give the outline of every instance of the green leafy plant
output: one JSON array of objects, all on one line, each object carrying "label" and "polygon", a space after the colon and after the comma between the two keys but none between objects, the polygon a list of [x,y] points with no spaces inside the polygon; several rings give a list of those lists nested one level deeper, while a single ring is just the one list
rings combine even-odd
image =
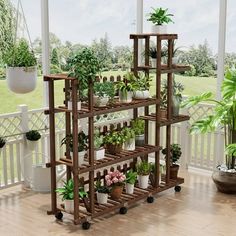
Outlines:
[{"label": "green leafy plant", "polygon": [[136,136],[137,135],[141,135],[144,134],[145,124],[144,120],[143,120],[139,118],[135,118],[137,119],[131,121],[131,127],[134,131]]},{"label": "green leafy plant", "polygon": [[96,82],[94,85],[94,94],[100,97],[104,97],[107,96],[112,99],[113,97],[114,99],[115,93],[114,83],[107,81],[106,82],[100,83],[101,82]]},{"label": "green leafy plant", "polygon": [[222,84],[221,90],[222,94],[222,99],[218,101],[212,98],[213,94],[208,92],[202,94],[198,96],[194,96],[189,98],[182,103],[182,107],[191,107],[196,105],[201,102],[215,102],[214,110],[212,114],[208,115],[192,124],[190,131],[192,133],[205,133],[214,131],[224,127],[225,139],[225,144],[227,153],[226,158],[226,164],[228,169],[235,169],[235,160],[236,156],[234,155],[233,148],[236,141],[236,70],[228,70],[225,74],[225,78]]},{"label": "green leafy plant", "polygon": [[108,188],[110,187],[103,185],[102,187],[101,181],[97,181],[95,187],[95,188],[97,192],[102,193],[109,194],[111,192],[111,188]]},{"label": "green leafy plant", "polygon": [[96,149],[100,149],[98,148],[102,147],[104,136],[103,138],[103,134],[102,136],[97,128],[94,132],[94,148]]},{"label": "green leafy plant", "polygon": [[27,42],[25,39],[21,39],[21,40],[8,50],[4,55],[3,59],[7,66],[12,67],[27,67],[36,66],[37,62],[35,57],[33,51],[31,51]]},{"label": "green leafy plant", "polygon": [[6,142],[6,140],[4,138],[0,137],[0,148],[3,148],[5,146]]},{"label": "green leafy plant", "polygon": [[152,12],[148,14],[149,18],[147,20],[152,22],[155,25],[163,25],[165,23],[167,24],[172,22],[173,23],[174,23],[171,18],[174,15],[168,13],[168,9],[158,8],[152,8],[153,12]]},{"label": "green leafy plant", "polygon": [[135,138],[135,134],[134,130],[128,127],[124,127],[122,130],[122,133],[126,142],[130,142],[131,140]]},{"label": "green leafy plant", "polygon": [[148,163],[147,161],[143,161],[139,163],[136,165],[137,174],[141,176],[149,175],[151,173],[152,167],[151,163]]},{"label": "green leafy plant", "polygon": [[[171,144],[170,150],[171,156],[171,161],[170,159],[171,165],[171,167],[174,163],[175,165],[179,159],[180,158],[182,154],[181,147],[179,144]],[[162,154],[166,155],[167,153],[167,148],[165,148],[162,150]]]},{"label": "green leafy plant", "polygon": [[[150,47],[149,52],[149,56],[154,59],[156,59],[158,54],[157,52],[157,48],[154,46],[155,47]],[[162,47],[161,52],[161,58],[164,57],[166,57],[168,55],[168,51],[166,47]]]},{"label": "green leafy plant", "polygon": [[135,85],[136,90],[142,91],[149,90],[151,81],[152,81],[152,77],[148,76],[150,75],[145,75],[145,73],[140,72],[136,78]]},{"label": "green leafy plant", "polygon": [[104,143],[107,144],[117,145],[122,144],[125,142],[125,138],[122,132],[120,131],[114,131],[107,133],[105,137],[104,138]]},{"label": "green leafy plant", "polygon": [[26,133],[26,139],[32,141],[36,141],[40,139],[41,137],[40,133],[36,130],[32,130],[27,132]]},{"label": "green leafy plant", "polygon": [[131,184],[135,184],[135,183],[137,179],[137,172],[133,172],[133,170],[131,170],[126,173],[126,178],[125,182]]}]

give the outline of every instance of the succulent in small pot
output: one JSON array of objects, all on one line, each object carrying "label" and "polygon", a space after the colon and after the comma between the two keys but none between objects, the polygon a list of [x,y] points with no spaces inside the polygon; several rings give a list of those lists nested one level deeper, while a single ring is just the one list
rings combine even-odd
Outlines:
[{"label": "succulent in small pot", "polygon": [[119,154],[122,150],[122,146],[125,141],[125,139],[123,133],[120,131],[112,131],[108,133],[107,133],[105,137],[104,138],[104,142],[109,153],[115,155],[115,154]]},{"label": "succulent in small pot", "polygon": [[140,119],[141,118],[136,118],[136,119],[131,121],[131,128],[134,130],[135,134],[135,142],[136,146],[144,146],[145,142],[144,131],[145,127],[145,123],[144,120]]},{"label": "succulent in small pot", "polygon": [[103,138],[104,140],[103,134],[102,136],[97,128],[94,133],[94,159],[97,160],[103,159],[105,156],[105,148],[101,145],[103,145]]},{"label": "succulent in small pot", "polygon": [[134,93],[134,98],[137,99],[146,99],[150,97],[150,91],[149,93],[150,85],[151,81],[152,81],[151,77],[150,77],[144,73],[142,73],[140,72],[136,78],[136,91]]},{"label": "succulent in small pot", "polygon": [[32,151],[35,150],[36,146],[38,142],[38,141],[41,137],[40,133],[36,130],[33,130],[26,132],[26,139],[28,148]]},{"label": "succulent in small pot", "polygon": [[127,195],[128,194],[133,194],[134,192],[134,186],[136,182],[137,178],[137,172],[133,172],[133,170],[131,170],[126,173],[126,178],[125,183],[126,183],[125,187]]},{"label": "succulent in small pot", "polygon": [[113,200],[119,200],[123,191],[124,185],[126,178],[126,176],[121,172],[117,170],[116,171],[110,172],[105,176],[106,185],[111,188],[111,192],[110,195]]},{"label": "succulent in small pot", "polygon": [[97,181],[95,187],[96,191],[97,199],[98,204],[107,204],[108,198],[108,196],[111,190],[108,186],[104,185],[102,187],[101,181]]},{"label": "succulent in small pot", "polygon": [[125,140],[123,147],[124,150],[133,151],[135,150],[135,134],[134,130],[128,127],[124,127],[122,130],[123,135]]},{"label": "succulent in small pot", "polygon": [[147,189],[148,188],[148,184],[149,176],[151,172],[152,168],[151,163],[149,163],[146,161],[142,161],[136,165],[136,167],[138,178],[139,187],[143,189]]}]

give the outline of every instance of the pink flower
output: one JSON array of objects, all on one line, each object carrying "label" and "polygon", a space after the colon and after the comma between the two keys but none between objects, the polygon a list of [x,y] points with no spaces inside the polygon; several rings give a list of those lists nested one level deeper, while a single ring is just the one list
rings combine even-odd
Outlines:
[{"label": "pink flower", "polygon": [[118,181],[118,178],[114,177],[112,180],[113,183],[118,183],[119,179]]},{"label": "pink flower", "polygon": [[109,180],[110,178],[109,174],[108,176],[107,174],[105,177],[105,180]]},{"label": "pink flower", "polygon": [[111,180],[107,180],[106,183],[107,186],[109,186],[113,183],[112,182]]}]

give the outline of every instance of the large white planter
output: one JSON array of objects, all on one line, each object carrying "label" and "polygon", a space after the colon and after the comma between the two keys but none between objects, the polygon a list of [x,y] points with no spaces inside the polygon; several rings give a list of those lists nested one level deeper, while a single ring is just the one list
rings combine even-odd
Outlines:
[{"label": "large white planter", "polygon": [[[68,101],[68,110],[72,110],[72,101]],[[77,104],[77,110],[81,110],[81,101],[78,101]]]},{"label": "large white planter", "polygon": [[119,91],[119,101],[123,103],[128,103],[132,102],[133,92],[127,92],[127,94],[121,91]]},{"label": "large white planter", "polygon": [[100,160],[104,158],[105,156],[105,149],[103,148],[101,148],[97,150],[94,150],[94,159],[96,160]]},{"label": "large white planter", "polygon": [[167,32],[167,25],[152,25],[152,33],[159,34],[166,34]]},{"label": "large white planter", "polygon": [[139,187],[143,189],[147,189],[148,187],[148,185],[149,175],[145,175],[145,176],[138,175],[138,179]]},{"label": "large white planter", "polygon": [[74,211],[74,200],[66,200],[64,201],[65,211],[69,213],[73,213]]},{"label": "large white planter", "polygon": [[[84,156],[85,158],[86,151],[81,151],[83,152],[78,152],[78,165],[81,166],[85,163]],[[70,152],[71,157],[73,158],[73,152]]]},{"label": "large white planter", "polygon": [[36,148],[38,143],[38,139],[37,141],[32,141],[27,139],[26,141],[27,143],[27,147],[32,151],[34,151]]},{"label": "large white planter", "polygon": [[137,90],[139,91],[135,91],[134,94],[134,98],[139,99],[146,99],[150,97],[150,93],[149,90],[145,90],[143,91]]},{"label": "large white planter", "polygon": [[37,67],[35,66],[31,67],[27,67],[29,68],[23,67],[7,67],[6,72],[6,78],[8,87],[11,91],[16,93],[23,94],[28,93],[32,91],[36,88],[37,80]]},{"label": "large white planter", "polygon": [[123,148],[124,150],[133,151],[135,150],[135,138],[132,139],[125,142]]},{"label": "large white planter", "polygon": [[125,188],[127,194],[133,194],[134,192],[134,184],[126,183]]},{"label": "large white planter", "polygon": [[107,204],[108,198],[108,194],[106,193],[101,193],[97,192],[96,195],[97,193],[97,202],[100,204]]},{"label": "large white planter", "polygon": [[95,94],[93,98],[94,100],[94,105],[98,107],[102,107],[107,106],[107,105],[109,101],[109,97],[108,96],[104,97],[95,96]]}]

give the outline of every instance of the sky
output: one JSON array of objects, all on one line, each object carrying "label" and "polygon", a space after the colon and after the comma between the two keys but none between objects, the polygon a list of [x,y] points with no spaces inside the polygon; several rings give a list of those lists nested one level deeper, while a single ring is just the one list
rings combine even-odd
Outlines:
[{"label": "sky", "polygon": [[[136,0],[49,0],[50,32],[54,33],[64,42],[68,40],[73,43],[90,44],[93,39],[103,37],[106,32],[113,46],[120,45],[131,45],[131,41],[129,38],[129,33],[135,33],[136,4]],[[151,23],[146,21],[148,11],[149,13],[152,7],[161,7],[168,8],[170,13],[174,13],[174,24],[168,25],[168,33],[177,33],[179,36],[178,45],[188,47],[192,45],[197,45],[207,40],[214,53],[217,53],[218,35],[219,11],[219,0],[144,0],[144,32],[149,33],[151,30]],[[41,23],[40,0],[21,0],[32,39],[41,36]],[[236,42],[235,38],[236,32],[236,0],[228,0],[227,36],[226,47],[226,51],[231,52],[236,52]],[[12,0],[13,4],[16,4],[17,0]]]}]

